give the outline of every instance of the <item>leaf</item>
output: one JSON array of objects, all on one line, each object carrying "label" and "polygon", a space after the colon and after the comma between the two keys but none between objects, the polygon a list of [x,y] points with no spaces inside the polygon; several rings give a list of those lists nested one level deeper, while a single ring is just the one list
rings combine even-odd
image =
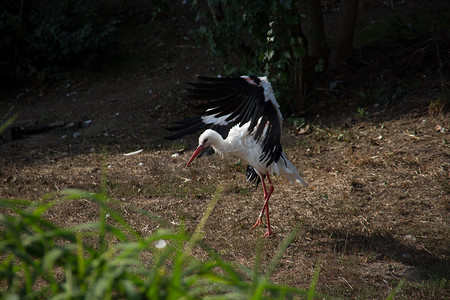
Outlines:
[{"label": "leaf", "polygon": [[66,253],[63,249],[59,248],[56,248],[46,252],[42,259],[42,269],[45,273],[46,272],[52,269],[56,261],[66,254]]}]

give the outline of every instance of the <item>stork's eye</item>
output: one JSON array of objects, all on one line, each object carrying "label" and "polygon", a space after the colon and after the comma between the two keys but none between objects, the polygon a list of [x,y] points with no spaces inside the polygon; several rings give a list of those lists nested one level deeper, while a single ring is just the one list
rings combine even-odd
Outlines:
[{"label": "stork's eye", "polygon": [[204,138],[203,144],[206,144],[208,140],[208,138],[206,138],[205,140]]}]

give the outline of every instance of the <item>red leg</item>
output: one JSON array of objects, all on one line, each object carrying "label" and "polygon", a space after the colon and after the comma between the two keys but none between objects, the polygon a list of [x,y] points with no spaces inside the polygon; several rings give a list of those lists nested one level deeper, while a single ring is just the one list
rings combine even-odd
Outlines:
[{"label": "red leg", "polygon": [[[265,208],[266,204],[266,200],[265,202],[261,211],[256,222],[251,229],[257,228],[256,227],[261,225],[261,219],[264,213]],[[267,196],[267,192],[265,184],[265,180],[263,176],[260,176],[263,189],[264,195],[264,199],[265,201]]]},{"label": "red leg", "polygon": [[270,226],[269,211],[269,207],[268,202],[272,193],[274,190],[274,188],[269,176],[269,174],[267,171],[266,176],[270,185],[269,190],[263,209],[264,209],[264,206],[266,210],[267,226],[268,230],[266,234],[263,236],[268,237],[273,233]]},{"label": "red leg", "polygon": [[250,229],[253,229],[261,224],[264,211],[266,211],[267,224],[268,230],[266,234],[263,236],[268,237],[272,234],[272,233],[270,225],[269,212],[268,202],[272,193],[274,189],[271,181],[269,175],[267,171],[266,176],[270,185],[268,193],[267,191],[264,178],[261,175],[261,180],[263,188],[264,194],[264,199],[265,201],[261,211],[257,220],[253,227]]}]

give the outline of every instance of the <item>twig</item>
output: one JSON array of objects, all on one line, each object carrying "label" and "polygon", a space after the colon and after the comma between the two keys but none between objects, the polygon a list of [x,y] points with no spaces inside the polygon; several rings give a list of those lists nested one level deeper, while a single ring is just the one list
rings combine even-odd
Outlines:
[{"label": "twig", "polygon": [[350,284],[346,279],[342,277],[338,277],[338,279],[341,279],[348,284],[348,285],[353,291],[353,288]]},{"label": "twig", "polygon": [[213,17],[213,20],[216,26],[218,26],[219,25],[216,17],[216,14],[213,7],[212,8],[211,4],[209,0],[207,0],[207,4],[210,11]]},{"label": "twig", "polygon": [[441,79],[441,86],[444,86],[444,77],[442,72],[443,66],[441,58],[439,48],[437,44],[436,46],[437,57],[438,59],[439,65],[438,69]]}]

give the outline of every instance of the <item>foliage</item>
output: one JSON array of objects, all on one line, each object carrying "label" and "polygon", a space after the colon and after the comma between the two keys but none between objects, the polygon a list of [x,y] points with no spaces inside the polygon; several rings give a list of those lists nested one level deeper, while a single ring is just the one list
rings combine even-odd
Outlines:
[{"label": "foliage", "polygon": [[299,111],[301,104],[299,99],[293,100],[294,95],[301,96],[302,91],[301,86],[303,64],[307,53],[304,39],[301,29],[301,15],[297,6],[297,1],[286,0],[272,1],[259,0],[255,1],[208,1],[209,9],[202,10],[200,5],[196,2],[196,7],[199,11],[197,18],[205,23],[199,27],[199,34],[209,42],[212,54],[224,59],[226,63],[224,67],[225,75],[264,74],[276,85],[277,96],[282,106],[287,106],[292,110]]},{"label": "foliage", "polygon": [[450,89],[444,86],[441,90],[439,97],[436,99],[431,101],[428,108],[431,115],[440,115],[446,112],[446,111],[450,110]]},{"label": "foliage", "polygon": [[12,125],[17,118],[18,116],[18,114],[13,115],[10,119],[6,120],[3,124],[0,125],[0,135],[2,134],[4,130],[5,130],[11,125]]},{"label": "foliage", "polygon": [[68,66],[80,65],[89,66],[94,63],[99,56],[111,50],[114,42],[112,33],[116,30],[117,20],[105,20],[98,12],[99,8],[96,0],[73,0],[61,1],[54,0],[37,2],[15,1],[8,1],[0,13],[0,31],[1,35],[0,42],[0,52],[5,59],[2,63],[8,66],[0,75],[8,78],[13,74],[19,78],[35,76],[44,77],[54,74]]},{"label": "foliage", "polygon": [[[209,258],[201,262],[190,253],[198,246],[206,220],[221,193],[219,188],[194,234],[190,238],[182,226],[176,231],[160,229],[145,238],[129,225],[111,206],[113,200],[107,198],[102,194],[89,193],[78,190],[65,190],[54,200],[37,204],[26,201],[4,199],[0,201],[0,206],[5,213],[0,213],[0,221],[3,232],[0,247],[3,258],[0,267],[0,277],[6,298],[33,299],[37,298],[70,299],[77,298],[100,299],[122,298],[131,299],[198,299],[204,297],[214,298],[245,299],[279,298],[291,297],[297,295],[328,297],[315,292],[318,276],[318,269],[314,276],[311,288],[307,291],[272,283],[269,278],[286,248],[295,234],[289,235],[268,267],[265,275],[257,273],[260,265],[256,264],[253,270],[223,261],[217,254],[202,246],[209,254]],[[99,221],[66,228],[59,227],[45,219],[43,214],[62,199],[86,199],[101,206]],[[140,258],[147,252],[151,257],[150,266]],[[158,248],[154,244],[162,240],[167,243],[165,247]],[[95,244],[86,242],[94,238],[98,240]]]},{"label": "foliage", "polygon": [[369,119],[369,113],[366,109],[362,107],[358,107],[357,110],[357,112],[355,114],[356,117],[361,118]]},{"label": "foliage", "polygon": [[389,16],[375,22],[367,22],[367,24],[362,25],[360,29],[355,32],[355,47],[375,47],[381,44],[395,44],[399,47],[404,47],[405,41],[415,41],[419,35],[425,35],[430,32],[430,28],[436,32],[442,31],[444,32],[448,31],[450,17],[450,13],[445,13],[441,18],[437,18],[430,15],[425,11],[421,13],[407,14],[402,14],[394,17]]}]

